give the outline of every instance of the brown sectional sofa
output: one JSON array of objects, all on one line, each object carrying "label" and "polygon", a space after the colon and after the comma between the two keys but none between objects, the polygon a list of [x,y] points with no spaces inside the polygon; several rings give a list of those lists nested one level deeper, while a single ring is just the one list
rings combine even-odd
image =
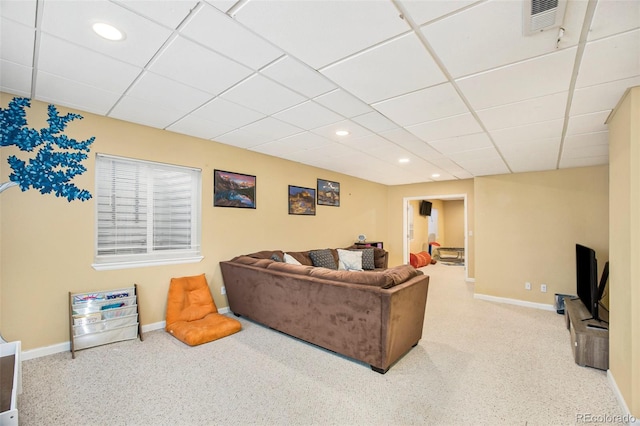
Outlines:
[{"label": "brown sectional sofa", "polygon": [[422,334],[429,278],[409,265],[387,268],[387,253],[376,253],[376,269],[368,271],[349,271],[315,267],[309,256],[310,251],[305,252],[287,253],[298,260],[302,265],[289,264],[271,259],[283,259],[283,251],[264,251],[234,258],[220,263],[230,309],[236,316],[242,316],[295,337],[368,364],[374,371],[385,373],[393,364],[418,343]]}]

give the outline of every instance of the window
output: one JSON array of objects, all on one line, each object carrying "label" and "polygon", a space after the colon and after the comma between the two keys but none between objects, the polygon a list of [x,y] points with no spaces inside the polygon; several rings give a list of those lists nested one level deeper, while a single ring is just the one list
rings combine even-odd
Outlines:
[{"label": "window", "polygon": [[96,158],[96,251],[94,268],[98,270],[113,269],[160,264],[195,262],[202,259],[200,252],[201,170],[179,166],[129,159],[98,154]]}]

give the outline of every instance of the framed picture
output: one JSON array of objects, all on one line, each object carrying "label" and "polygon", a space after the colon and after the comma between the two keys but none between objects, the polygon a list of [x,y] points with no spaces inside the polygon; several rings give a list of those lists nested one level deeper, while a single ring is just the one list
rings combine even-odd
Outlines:
[{"label": "framed picture", "polygon": [[219,170],[214,170],[214,207],[224,207],[247,208],[256,209],[256,176],[237,173]]},{"label": "framed picture", "polygon": [[322,179],[317,179],[317,205],[336,206],[340,206],[340,183]]},{"label": "framed picture", "polygon": [[289,214],[296,215],[316,215],[315,189],[288,185],[288,202]]}]

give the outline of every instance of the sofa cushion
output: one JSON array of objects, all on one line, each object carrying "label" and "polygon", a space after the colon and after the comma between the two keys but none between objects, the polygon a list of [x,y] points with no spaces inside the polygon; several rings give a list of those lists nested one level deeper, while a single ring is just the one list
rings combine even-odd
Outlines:
[{"label": "sofa cushion", "polygon": [[374,249],[372,248],[368,248],[364,249],[361,249],[362,255],[362,268],[365,270],[371,270],[375,269],[374,253]]},{"label": "sofa cushion", "polygon": [[247,256],[258,259],[272,259],[273,255],[277,255],[281,260],[284,256],[284,254],[282,251],[278,250],[263,250],[265,251],[261,251],[249,254]]},{"label": "sofa cushion", "polygon": [[259,267],[265,268],[273,262],[273,260],[266,258],[261,259],[248,256],[239,256],[232,259],[232,262]]},{"label": "sofa cushion", "polygon": [[296,274],[305,275],[309,275],[310,271],[315,267],[306,265],[294,264],[282,263],[274,262],[267,267],[267,269],[282,272]]},{"label": "sofa cushion", "polygon": [[337,263],[330,249],[321,249],[319,250],[313,250],[309,251],[309,255],[313,263],[313,266],[326,268],[331,269],[338,269]]},{"label": "sofa cushion", "polygon": [[305,251],[303,252],[287,252],[287,253],[301,264],[304,265],[313,266],[313,263],[309,255],[309,251]]},{"label": "sofa cushion", "polygon": [[392,278],[387,276],[383,273],[368,271],[342,271],[315,267],[310,270],[309,275],[311,277],[347,283],[367,285],[380,287],[393,286],[393,282]]},{"label": "sofa cushion", "polygon": [[337,249],[338,254],[339,258],[338,270],[348,270],[363,271],[363,251],[357,251]]},{"label": "sofa cushion", "polygon": [[284,262],[288,264],[297,265],[301,265],[301,263],[291,255],[287,253],[284,253]]},{"label": "sofa cushion", "polygon": [[410,265],[400,265],[386,270],[381,273],[390,279],[383,288],[389,288],[407,281],[419,275],[417,270]]},{"label": "sofa cushion", "polygon": [[[374,268],[387,268],[387,254],[386,250],[376,247],[363,247],[355,245],[350,246],[346,249],[353,250],[367,250],[365,251],[373,250],[374,262]],[[364,257],[363,260],[364,262]]]}]

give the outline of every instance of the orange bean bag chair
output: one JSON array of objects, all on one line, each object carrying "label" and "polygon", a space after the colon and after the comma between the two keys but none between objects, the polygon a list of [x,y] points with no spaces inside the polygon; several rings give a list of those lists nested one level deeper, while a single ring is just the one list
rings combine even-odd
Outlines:
[{"label": "orange bean bag chair", "polygon": [[167,302],[166,321],[165,330],[184,343],[193,346],[209,342],[225,337],[241,330],[241,324],[238,320],[219,314],[204,274],[196,276],[184,277],[171,279]]},{"label": "orange bean bag chair", "polygon": [[426,266],[430,264],[431,262],[431,256],[428,252],[424,251],[423,252],[415,253],[410,253],[410,263],[414,268],[418,268]]}]

